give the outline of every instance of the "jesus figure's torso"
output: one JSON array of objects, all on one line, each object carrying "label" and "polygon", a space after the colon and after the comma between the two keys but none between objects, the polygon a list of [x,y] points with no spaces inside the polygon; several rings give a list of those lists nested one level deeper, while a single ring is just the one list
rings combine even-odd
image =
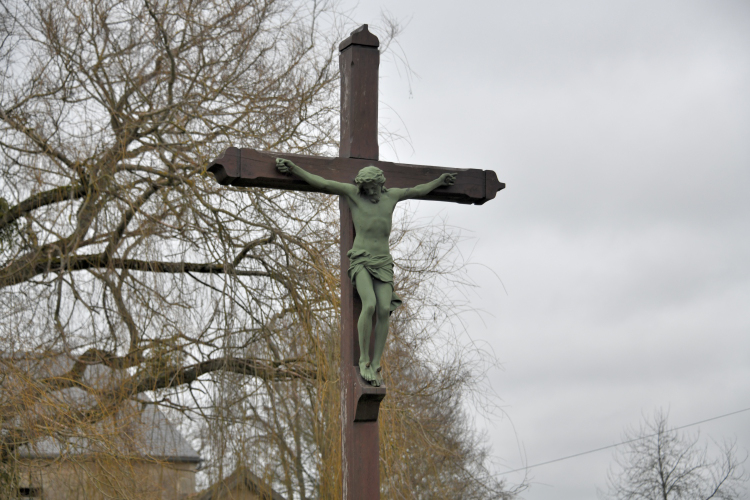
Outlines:
[{"label": "jesus figure's torso", "polygon": [[353,244],[352,251],[362,250],[374,255],[390,255],[389,238],[392,226],[392,218],[395,207],[398,201],[398,197],[393,195],[392,190],[383,192],[378,202],[372,202],[370,198],[359,193],[354,196],[346,196],[351,212],[356,234]]}]

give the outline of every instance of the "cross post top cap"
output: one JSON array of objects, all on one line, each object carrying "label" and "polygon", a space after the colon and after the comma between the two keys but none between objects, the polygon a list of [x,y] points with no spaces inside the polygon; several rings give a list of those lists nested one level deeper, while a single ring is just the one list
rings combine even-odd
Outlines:
[{"label": "cross post top cap", "polygon": [[339,50],[342,51],[351,45],[357,45],[373,47],[377,48],[379,45],[379,39],[373,34],[369,32],[367,23],[352,31],[350,36],[339,44]]}]

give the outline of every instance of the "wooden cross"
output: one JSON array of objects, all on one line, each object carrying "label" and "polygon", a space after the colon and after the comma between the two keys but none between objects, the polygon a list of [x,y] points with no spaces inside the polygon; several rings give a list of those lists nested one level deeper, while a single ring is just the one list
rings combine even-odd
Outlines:
[{"label": "wooden cross", "polygon": [[[434,190],[423,199],[480,205],[493,198],[504,186],[493,171],[410,165],[378,161],[378,93],[379,41],[364,24],[340,44],[341,101],[340,142],[339,158],[334,158],[264,152],[246,148],[230,148],[208,168],[220,184],[244,187],[258,187],[305,191],[315,191],[312,186],[298,178],[281,174],[276,168],[275,159],[281,157],[291,160],[309,172],[338,182],[351,183],[362,167],[373,165],[383,170],[388,187],[410,187],[432,181],[443,173],[458,172],[455,184]],[[347,254],[354,241],[354,228],[347,201],[341,196],[340,203],[341,237],[341,358],[340,362],[343,500],[379,500],[379,455],[378,418],[379,406],[386,394],[386,386],[373,387],[361,378],[358,368],[359,350],[357,320],[361,311],[361,304],[347,273],[349,266]]]}]

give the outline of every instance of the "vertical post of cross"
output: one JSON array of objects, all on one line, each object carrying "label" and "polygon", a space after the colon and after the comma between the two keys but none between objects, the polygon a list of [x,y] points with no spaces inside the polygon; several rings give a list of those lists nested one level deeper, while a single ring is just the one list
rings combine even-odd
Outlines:
[{"label": "vertical post of cross", "polygon": [[[340,368],[341,400],[343,500],[379,500],[379,437],[377,417],[379,403],[385,395],[385,387],[371,388],[362,383],[358,371],[359,349],[357,327],[357,319],[361,310],[361,303],[355,294],[347,273],[349,264],[347,253],[352,247],[355,235],[351,214],[346,199],[340,198],[341,226],[341,363]],[[341,79],[340,157],[378,160],[378,91],[379,39],[369,32],[366,24],[351,33],[350,37],[341,43],[339,60]],[[352,172],[352,181],[357,173]]]}]

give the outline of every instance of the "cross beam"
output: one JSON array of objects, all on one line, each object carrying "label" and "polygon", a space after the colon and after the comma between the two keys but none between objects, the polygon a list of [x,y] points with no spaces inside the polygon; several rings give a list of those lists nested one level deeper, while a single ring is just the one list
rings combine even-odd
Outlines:
[{"label": "cross beam", "polygon": [[275,153],[244,148],[241,149],[230,147],[210,165],[209,170],[213,173],[220,184],[241,187],[259,187],[301,191],[317,191],[314,187],[297,177],[281,174],[276,168],[275,160],[280,156],[290,160],[309,172],[331,180],[352,184],[358,171],[367,166],[373,165],[384,171],[387,187],[406,188],[432,181],[442,174],[455,172],[459,174],[454,185],[438,188],[423,198],[427,200],[442,201],[480,205],[495,197],[496,193],[505,187],[504,183],[499,182],[494,171],[475,169],[463,169],[413,165],[354,158],[339,158]]},{"label": "cross beam", "polygon": [[[208,167],[220,184],[244,187],[256,187],[303,191],[316,191],[314,187],[294,176],[284,175],[277,171],[275,161],[278,156],[289,159],[309,172],[331,180],[350,183],[362,167],[373,165],[384,171],[387,187],[405,188],[428,182],[447,172],[459,173],[454,184],[436,189],[423,199],[480,205],[494,198],[497,192],[505,187],[491,170],[449,168],[412,165],[379,161],[377,126],[379,42],[364,24],[340,44],[341,100],[341,132],[339,158],[275,153],[230,147]],[[346,199],[340,198],[341,227],[341,359],[340,372],[341,394],[341,419],[343,500],[379,500],[379,441],[377,421],[380,403],[386,395],[386,386],[373,387],[362,379],[358,371],[359,349],[357,323],[361,310],[361,303],[347,274],[349,265],[347,253],[352,247],[355,234],[351,215]],[[375,340],[374,334],[371,339],[371,351]]]}]

